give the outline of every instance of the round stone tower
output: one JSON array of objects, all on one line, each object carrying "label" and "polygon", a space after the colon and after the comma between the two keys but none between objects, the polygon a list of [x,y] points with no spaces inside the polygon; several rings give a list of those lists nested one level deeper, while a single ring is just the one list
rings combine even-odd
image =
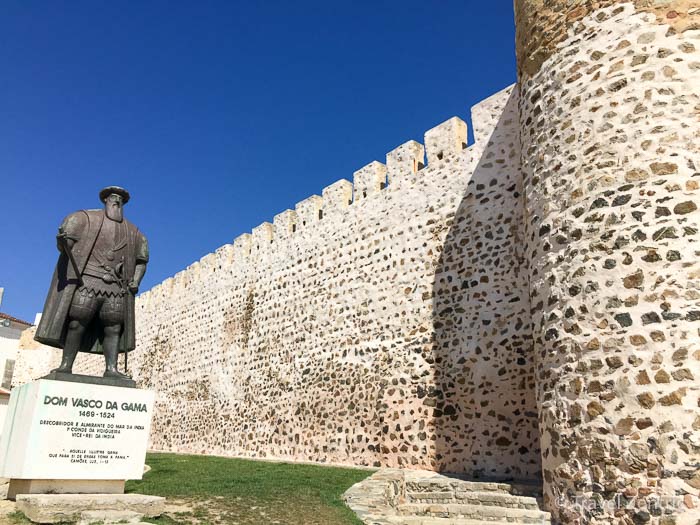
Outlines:
[{"label": "round stone tower", "polygon": [[515,0],[520,94],[519,110],[526,205],[530,292],[537,360],[539,418],[546,505],[562,523],[698,523],[700,516],[700,211],[700,2],[691,0],[578,1],[564,0]]}]

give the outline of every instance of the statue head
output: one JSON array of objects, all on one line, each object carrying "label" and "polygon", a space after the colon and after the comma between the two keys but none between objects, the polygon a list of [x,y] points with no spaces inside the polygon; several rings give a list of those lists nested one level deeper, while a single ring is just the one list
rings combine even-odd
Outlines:
[{"label": "statue head", "polygon": [[117,186],[108,186],[100,191],[100,200],[104,203],[106,216],[110,219],[119,222],[123,221],[123,205],[127,203],[130,197],[129,191]]}]

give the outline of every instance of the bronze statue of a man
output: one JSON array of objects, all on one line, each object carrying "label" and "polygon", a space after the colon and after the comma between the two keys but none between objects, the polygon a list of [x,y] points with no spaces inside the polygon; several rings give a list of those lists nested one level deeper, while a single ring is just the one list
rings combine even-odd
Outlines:
[{"label": "bronze statue of a man", "polygon": [[145,272],[149,257],[147,239],[137,228],[123,217],[123,207],[129,200],[130,194],[123,188],[111,186],[101,190],[99,196],[104,205],[104,210],[81,210],[67,216],[59,228],[57,243],[60,253],[35,339],[44,344],[63,349],[61,365],[51,372],[71,374],[74,361],[78,352],[104,353],[106,364],[104,378],[129,379],[129,376],[118,371],[117,366],[118,352],[131,352],[135,347],[134,298]]}]

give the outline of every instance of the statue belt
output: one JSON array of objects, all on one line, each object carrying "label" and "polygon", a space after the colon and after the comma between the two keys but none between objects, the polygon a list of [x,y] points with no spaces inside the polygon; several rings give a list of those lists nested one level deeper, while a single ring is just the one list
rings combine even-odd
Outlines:
[{"label": "statue belt", "polygon": [[122,264],[119,264],[115,267],[105,264],[96,264],[89,261],[86,265],[83,274],[88,276],[97,278],[108,284],[114,284],[123,290],[126,290],[125,282],[122,273]]},{"label": "statue belt", "polygon": [[87,293],[88,297],[97,296],[101,296],[111,298],[117,298],[122,297],[126,294],[121,289],[117,283],[105,283],[102,279],[87,275],[83,275],[83,284],[77,292],[82,295]]}]

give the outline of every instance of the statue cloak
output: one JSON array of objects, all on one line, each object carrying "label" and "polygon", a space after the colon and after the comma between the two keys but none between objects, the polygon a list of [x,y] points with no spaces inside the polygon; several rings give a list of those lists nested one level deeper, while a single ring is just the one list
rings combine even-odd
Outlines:
[{"label": "statue cloak", "polygon": [[[68,314],[74,294],[79,287],[79,280],[75,274],[67,254],[61,250],[48,293],[41,319],[36,331],[35,340],[46,345],[60,348],[64,346],[68,323]],[[79,271],[83,272],[101,229],[105,216],[103,210],[82,210],[65,217],[61,227],[68,237],[75,241],[72,252]],[[123,277],[127,283],[133,279],[136,263],[148,263],[148,247],[146,239],[132,223],[123,218],[127,226],[127,243],[123,271]],[[127,291],[124,297],[124,323],[119,344],[119,352],[127,352],[135,349],[134,295]],[[82,340],[80,352],[102,353],[102,332],[97,314],[86,330]]]}]

